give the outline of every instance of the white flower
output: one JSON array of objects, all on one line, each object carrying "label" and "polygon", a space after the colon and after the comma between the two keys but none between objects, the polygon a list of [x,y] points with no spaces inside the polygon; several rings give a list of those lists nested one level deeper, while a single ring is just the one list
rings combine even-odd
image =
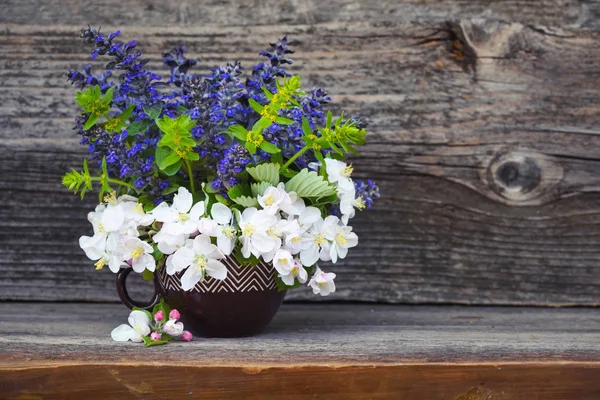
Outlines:
[{"label": "white flower", "polygon": [[331,273],[326,273],[321,270],[317,268],[314,274],[309,283],[309,285],[313,290],[313,294],[319,294],[322,296],[326,296],[330,294],[335,292],[335,285],[334,280],[337,274]]},{"label": "white flower", "polygon": [[278,275],[287,286],[293,286],[296,277],[300,283],[304,283],[307,281],[308,275],[306,271],[298,261],[293,259],[291,254],[285,250],[281,249],[276,252],[273,260],[273,264],[278,273]]},{"label": "white flower", "polygon": [[352,227],[339,225],[339,219],[334,216],[327,216],[325,223],[325,236],[331,243],[329,250],[329,255],[333,263],[337,262],[338,257],[342,259],[346,257],[349,248],[357,246],[358,242],[358,236],[352,231]]},{"label": "white flower", "polygon": [[324,220],[320,218],[302,235],[302,242],[300,254],[300,258],[302,265],[309,266],[313,265],[320,259],[324,261],[328,261],[331,259],[329,254],[330,248],[330,243],[326,237],[326,232],[329,230],[328,225],[334,222],[330,219]]},{"label": "white flower", "polygon": [[125,238],[123,245],[123,255],[126,260],[131,260],[132,267],[135,272],[142,273],[146,268],[150,271],[154,271],[156,265],[154,257],[152,256],[153,248],[146,242],[135,237]]},{"label": "white flower", "polygon": [[279,209],[279,205],[284,199],[288,195],[285,191],[277,187],[269,186],[265,191],[263,195],[258,195],[257,199],[262,208],[267,212],[273,216]]},{"label": "white flower", "polygon": [[120,247],[120,242],[121,236],[117,233],[112,233],[107,236],[105,233],[98,233],[92,237],[84,236],[80,237],[79,242],[80,247],[84,250],[86,256],[92,260],[97,261],[95,264],[96,270],[101,270],[107,263],[111,271],[115,273],[119,271],[120,266],[124,264],[124,260],[122,255],[119,251]]},{"label": "white flower", "polygon": [[149,335],[151,331],[150,326],[150,319],[146,312],[135,310],[130,313],[128,320],[129,325],[123,324],[117,327],[111,332],[111,336],[114,341],[126,341],[131,340],[134,342],[143,342],[143,337]]},{"label": "white flower", "polygon": [[276,250],[273,260],[273,265],[279,274],[279,276],[285,276],[289,275],[294,267],[294,260],[292,255],[288,251],[283,249]]},{"label": "white flower", "polygon": [[156,220],[163,223],[162,230],[171,235],[192,234],[197,230],[200,218],[205,213],[205,207],[204,202],[199,202],[192,206],[193,202],[192,194],[184,187],[180,187],[174,197],[172,207],[165,202],[160,203],[151,213]]},{"label": "white flower", "polygon": [[177,322],[177,320],[173,319],[169,319],[165,324],[163,328],[164,332],[172,336],[177,337],[182,335],[184,327],[182,322]]},{"label": "white flower", "polygon": [[124,195],[124,196],[119,197],[124,214],[126,220],[133,221],[139,226],[148,226],[154,222],[154,216],[145,212],[142,204],[138,202],[136,198],[131,196]]},{"label": "white flower", "polygon": [[297,254],[301,251],[302,245],[302,234],[304,233],[304,229],[299,224],[298,220],[291,220],[289,219],[280,221],[281,229],[285,236],[284,248],[292,254]]},{"label": "white flower", "polygon": [[273,215],[280,210],[289,215],[299,215],[305,210],[305,204],[303,199],[298,197],[295,192],[286,192],[284,183],[279,183],[277,187],[270,186],[265,190],[264,194],[257,197],[259,203],[264,210]]},{"label": "white flower", "polygon": [[339,182],[341,181],[343,185],[348,181],[353,170],[352,166],[345,163],[341,161],[329,158],[326,158],[325,161],[326,167],[326,171],[328,176],[328,180],[333,183]]},{"label": "white flower", "polygon": [[212,221],[204,217],[201,222],[200,232],[217,238],[217,247],[226,255],[230,255],[234,248],[237,237],[237,231],[232,224],[233,214],[228,207],[220,203],[215,203],[211,209],[211,213]]},{"label": "white flower", "polygon": [[299,217],[298,220],[299,224],[304,227],[308,227],[316,222],[321,219],[321,212],[317,207],[308,206],[304,211]]},{"label": "white flower", "polygon": [[218,260],[224,257],[217,247],[212,244],[208,235],[201,234],[192,240],[190,239],[186,242],[186,246],[182,247],[169,257],[171,261],[167,260],[167,273],[171,275],[184,269],[187,268],[181,279],[182,288],[187,291],[190,290],[207,275],[219,280],[224,280],[227,275],[227,269],[225,265]]},{"label": "white flower", "polygon": [[171,254],[184,245],[188,235],[184,234],[176,235],[167,234],[165,230],[162,229],[151,238],[156,243],[159,250],[164,254]]},{"label": "white flower", "polygon": [[274,250],[277,243],[276,239],[268,234],[266,231],[277,223],[276,217],[263,210],[258,210],[253,207],[245,209],[241,215],[239,213],[239,225],[241,233],[240,240],[242,244],[242,254],[245,258],[249,258],[252,253],[256,258]]}]

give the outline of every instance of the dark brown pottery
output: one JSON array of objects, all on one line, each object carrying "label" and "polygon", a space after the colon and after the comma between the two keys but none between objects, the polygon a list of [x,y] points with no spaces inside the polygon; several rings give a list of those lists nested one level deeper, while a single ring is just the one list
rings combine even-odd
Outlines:
[{"label": "dark brown pottery", "polygon": [[170,307],[178,310],[185,328],[195,335],[205,337],[239,337],[256,335],[266,328],[278,310],[287,292],[279,292],[276,287],[273,267],[261,261],[256,267],[240,266],[232,256],[221,260],[228,267],[228,277],[222,281],[208,277],[189,291],[182,291],[180,280],[182,273],[171,276],[162,268],[155,272],[155,293],[151,301],[145,303],[133,301],[128,294],[125,281],[132,268],[121,269],[117,276],[117,291],[123,303],[130,308],[137,307],[151,310],[162,295]]}]

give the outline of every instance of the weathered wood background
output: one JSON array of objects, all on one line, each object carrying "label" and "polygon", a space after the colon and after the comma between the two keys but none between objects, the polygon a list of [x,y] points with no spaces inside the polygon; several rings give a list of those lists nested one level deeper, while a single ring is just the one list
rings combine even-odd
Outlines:
[{"label": "weathered wood background", "polygon": [[[77,238],[89,230],[85,215],[93,206],[93,198],[82,202],[60,186],[60,175],[69,168],[79,166],[84,152],[72,130],[74,92],[63,75],[68,68],[87,63],[89,50],[77,38],[83,24],[102,25],[105,31],[121,28],[125,39],[137,39],[139,48],[159,67],[159,54],[180,43],[199,60],[198,70],[239,59],[248,67],[267,43],[287,34],[297,50],[292,71],[303,75],[305,86],[325,86],[334,97],[333,109],[364,115],[370,120],[369,143],[354,164],[358,175],[378,180],[383,197],[373,210],[355,218],[361,244],[344,262],[330,268],[338,274],[338,292],[328,299],[417,303],[521,304],[542,305],[600,305],[600,3],[593,1],[392,0],[372,1],[333,0],[163,1],[77,1],[3,0],[0,18],[0,243],[0,299],[101,301],[116,300],[113,275],[106,271],[96,272],[77,246]],[[289,299],[315,299],[308,291],[295,291]]]}]

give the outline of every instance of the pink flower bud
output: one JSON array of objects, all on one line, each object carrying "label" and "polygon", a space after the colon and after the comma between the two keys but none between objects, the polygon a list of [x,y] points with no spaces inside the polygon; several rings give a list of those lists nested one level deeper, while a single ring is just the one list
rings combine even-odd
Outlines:
[{"label": "pink flower bud", "polygon": [[170,319],[179,320],[180,318],[180,313],[175,309],[174,309],[170,311],[169,317]]},{"label": "pink flower bud", "polygon": [[191,332],[187,331],[183,331],[181,338],[182,340],[187,342],[191,341],[193,336]]},{"label": "pink flower bud", "polygon": [[161,340],[161,334],[155,331],[151,333],[150,337],[152,341],[157,341]]},{"label": "pink flower bud", "polygon": [[159,322],[164,320],[164,312],[161,310],[160,310],[156,312],[154,316],[155,321]]}]

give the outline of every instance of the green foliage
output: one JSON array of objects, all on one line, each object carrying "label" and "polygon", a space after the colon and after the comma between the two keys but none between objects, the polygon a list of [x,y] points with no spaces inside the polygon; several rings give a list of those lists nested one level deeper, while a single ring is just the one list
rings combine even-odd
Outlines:
[{"label": "green foliage", "polygon": [[267,188],[273,186],[268,182],[261,182],[257,183],[252,183],[251,186],[251,191],[253,196],[256,197],[260,195],[262,196],[266,190]]},{"label": "green foliage", "polygon": [[162,333],[161,338],[161,340],[156,341],[152,341],[150,337],[151,336],[143,336],[142,338],[144,342],[144,347],[149,347],[153,346],[162,345],[174,340],[171,336],[165,333]]},{"label": "green foliage", "polygon": [[276,164],[268,163],[264,163],[258,165],[254,167],[247,167],[246,170],[257,182],[267,182],[276,187],[280,180],[279,172],[280,166]]},{"label": "green foliage", "polygon": [[[157,164],[160,170],[168,176],[173,176],[179,171],[182,165],[182,160],[195,161],[199,160],[199,155],[191,149],[197,144],[191,133],[191,129],[196,125],[197,121],[192,120],[190,116],[186,114],[178,117],[174,119],[168,116],[156,120],[157,125],[164,135],[158,143],[158,147],[155,154]],[[154,110],[154,114],[161,112]],[[148,110],[147,113],[152,110]]]},{"label": "green foliage", "polygon": [[245,258],[243,255],[241,251],[241,247],[237,247],[234,251],[233,253],[234,257],[239,264],[240,266],[251,267],[255,267],[259,264],[260,260],[260,259],[251,254],[249,258]]},{"label": "green foliage", "polygon": [[259,204],[257,200],[252,195],[251,189],[249,185],[245,184],[239,184],[229,189],[228,194],[230,200],[237,204],[238,204],[245,208],[250,207],[257,207]]},{"label": "green foliage", "polygon": [[151,271],[147,269],[146,269],[142,272],[142,276],[143,280],[149,281],[153,281],[154,277],[154,273]]},{"label": "green foliage", "polygon": [[74,191],[74,194],[77,194],[81,189],[80,195],[83,200],[86,191],[92,189],[91,177],[88,168],[87,160],[84,158],[83,166],[83,170],[80,172],[74,169],[66,173],[62,178],[62,184],[69,189]]},{"label": "green foliage", "polygon": [[285,188],[287,192],[295,191],[298,196],[306,198],[320,198],[330,196],[336,194],[334,187],[324,180],[324,178],[313,171],[309,171],[308,169],[303,169],[285,184]]},{"label": "green foliage", "polygon": [[88,113],[90,114],[88,119],[84,125],[84,130],[90,129],[97,121],[101,116],[105,116],[110,109],[110,104],[112,100],[115,87],[113,86],[108,89],[104,95],[102,95],[99,85],[94,85],[83,91],[77,93],[75,101],[79,106],[83,108],[84,113]]},{"label": "green foliage", "polygon": [[144,111],[150,118],[155,120],[159,117],[163,107],[163,103],[157,103],[151,106],[147,105],[143,106]]},{"label": "green foliage", "polygon": [[107,118],[107,122],[102,124],[102,128],[108,132],[121,132],[124,128],[128,126],[126,121],[127,121],[131,118],[134,107],[133,105],[129,105],[125,111],[120,114],[115,116],[112,118]]}]

